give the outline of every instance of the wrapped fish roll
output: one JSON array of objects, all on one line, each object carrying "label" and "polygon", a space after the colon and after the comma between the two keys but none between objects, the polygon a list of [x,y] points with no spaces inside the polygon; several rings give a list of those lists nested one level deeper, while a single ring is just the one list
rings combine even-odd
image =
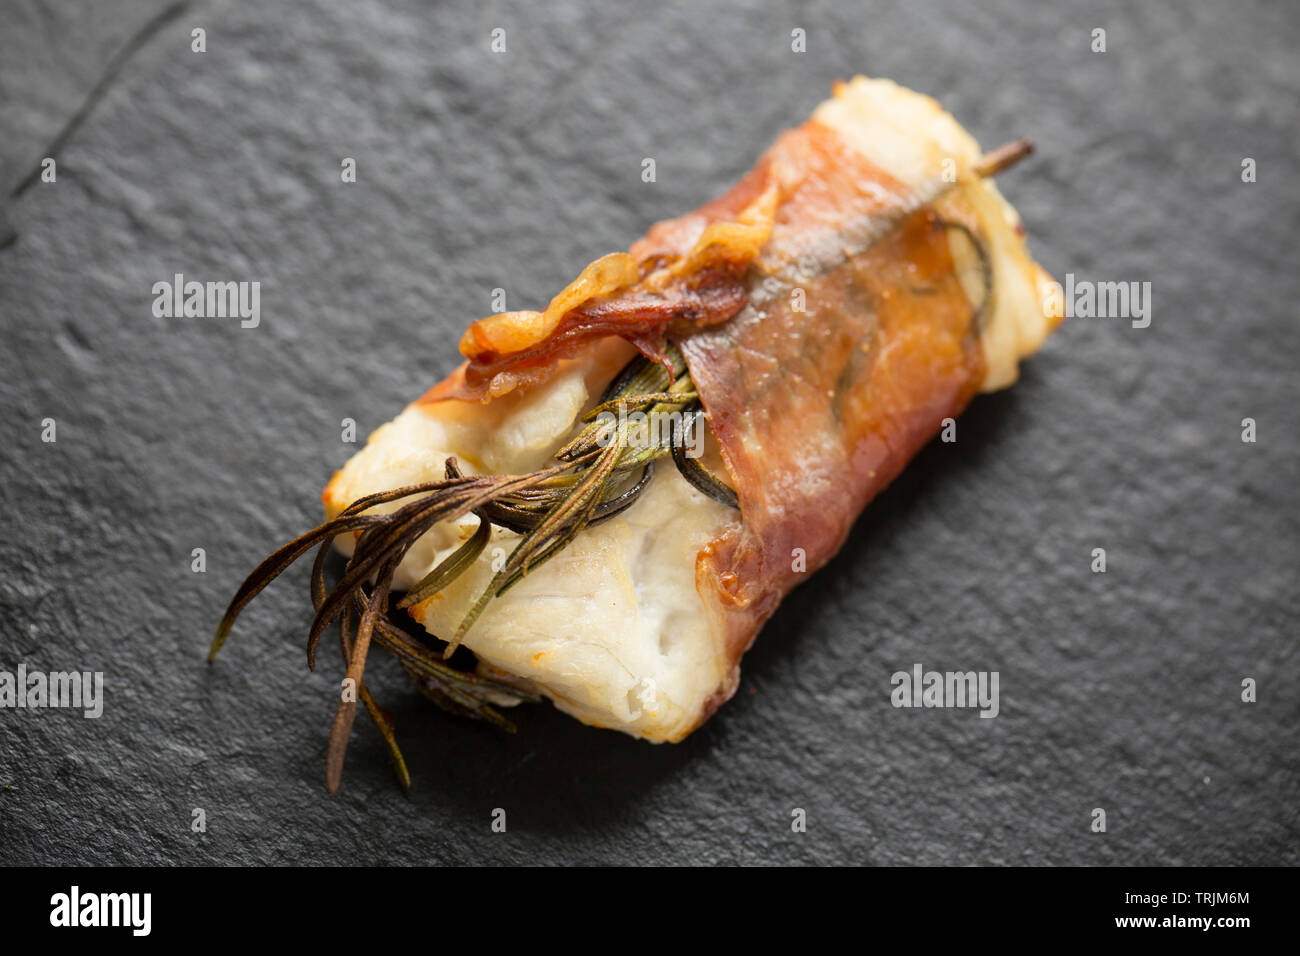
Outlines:
[{"label": "wrapped fish roll", "polygon": [[[542,311],[509,312],[473,322],[460,341],[463,365],[377,431],[324,489],[326,524],[274,554],[238,592],[214,642],[214,654],[242,606],[295,557],[318,546],[310,657],[324,628],[339,622],[349,681],[382,728],[403,774],[390,725],[363,685],[364,660],[372,640],[396,654],[426,694],[449,710],[505,723],[498,706],[541,696],[585,723],[656,741],[682,741],[736,691],[741,657],[787,592],[832,559],[861,511],[935,433],[979,392],[1004,388],[1059,320],[1046,274],[1027,256],[1020,221],[989,177],[1028,151],[1021,142],[987,154],[934,100],[884,80],[841,82],[804,124],[781,135],[735,188],[692,213],[655,225],[628,250],[594,261]],[[335,788],[355,707],[346,685],[331,745],[329,785]],[[321,568],[330,542],[351,559],[338,585],[327,593]],[[428,634],[406,630],[387,613],[404,609]],[[453,665],[459,646],[473,654],[474,672]]]}]

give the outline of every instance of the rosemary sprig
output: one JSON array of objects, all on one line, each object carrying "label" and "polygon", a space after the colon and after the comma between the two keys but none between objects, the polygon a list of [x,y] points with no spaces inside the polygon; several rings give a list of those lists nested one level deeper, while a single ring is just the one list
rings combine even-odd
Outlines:
[{"label": "rosemary sprig", "polygon": [[[319,641],[325,630],[337,622],[346,674],[357,694],[340,699],[331,732],[325,780],[331,793],[337,789],[358,698],[381,732],[397,777],[405,787],[411,783],[390,716],[376,701],[362,679],[371,643],[393,654],[424,696],[449,712],[486,721],[512,733],[515,726],[492,705],[499,701],[514,703],[541,699],[513,683],[463,671],[447,662],[488,604],[569,545],[588,526],[613,517],[632,505],[649,484],[656,460],[670,456],[695,487],[735,507],[735,493],[683,452],[687,430],[680,425],[667,436],[650,433],[646,442],[633,442],[627,416],[637,412],[686,416],[693,427],[700,415],[699,398],[680,353],[673,348],[667,365],[638,358],[627,365],[584,418],[576,435],[554,457],[554,465],[526,475],[466,476],[454,459],[447,459],[444,479],[373,494],[357,500],[332,519],[278,549],[254,570],[236,593],[218,627],[208,657],[214,660],[244,607],[297,559],[316,546],[310,585],[315,613],[307,640],[308,664],[314,669]],[[409,609],[439,593],[476,563],[497,527],[521,536],[513,551],[471,607],[440,654],[387,618],[394,573],[409,549],[436,524],[472,513],[480,519],[475,533],[396,602],[399,609]],[[358,534],[352,555],[333,589],[326,589],[324,567],[333,539],[342,534]],[[390,503],[397,507],[381,514],[369,510]]]}]

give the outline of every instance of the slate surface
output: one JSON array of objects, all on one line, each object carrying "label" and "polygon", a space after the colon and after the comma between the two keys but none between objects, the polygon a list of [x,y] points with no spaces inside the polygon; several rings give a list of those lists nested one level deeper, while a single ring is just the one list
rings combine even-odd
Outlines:
[{"label": "slate surface", "polygon": [[[1300,15],[1289,3],[1036,4],[1032,2],[581,6],[368,0],[338,3],[84,3],[15,5],[0,39],[0,161],[7,196],[26,179],[97,85],[91,108],[57,148],[57,182],[35,182],[6,199],[0,265],[0,400],[3,404],[0,669],[103,670],[107,686],[102,719],[60,711],[0,710],[0,862],[217,863],[1295,863],[1297,859],[1297,354],[1297,121]],[[253,604],[219,665],[202,663],[209,632],[234,586],[270,548],[317,521],[319,487],[354,449],[340,442],[340,419],[355,417],[363,437],[454,365],[456,336],[502,286],[513,308],[541,304],[586,262],[724,190],[773,138],[855,71],[890,77],[939,97],[988,146],[1026,133],[1041,152],[1002,181],[1027,223],[1036,255],[1055,275],[1152,283],[1153,323],[1072,318],[1010,391],[976,401],[952,445],[933,444],[862,519],[840,558],[789,599],[748,657],[738,697],[684,745],[657,747],[579,725],[546,707],[528,710],[514,739],[433,712],[389,661],[372,660],[372,686],[395,712],[416,788],[399,792],[374,729],[359,719],[341,793],[323,793],[323,755],[336,672],[304,668],[305,566]],[[934,668],[998,670],[1002,714],[891,708],[889,674],[918,662]],[[261,281],[262,324],[154,318],[151,286],[179,271],[190,278]],[[359,182],[340,183],[341,157],[357,158]],[[808,833],[791,833],[791,808],[807,809]],[[207,53],[190,51],[191,28],[207,29]],[[507,809],[508,833],[489,830],[494,807]],[[1107,53],[1090,51],[1092,28],[1107,29]],[[1095,807],[1107,809],[1108,832],[1089,832]],[[1244,677],[1258,681],[1258,703],[1240,701]],[[506,29],[507,53],[489,52],[493,28]],[[645,156],[657,159],[658,182],[640,182]],[[1258,182],[1241,182],[1242,158],[1257,160]],[[1089,571],[1095,547],[1107,549],[1107,573]],[[194,547],[207,549],[207,573],[190,571]],[[807,30],[807,53],[790,51],[793,28]],[[1244,417],[1257,420],[1258,442],[1240,440]],[[41,442],[42,419],[56,419],[57,442]],[[207,833],[191,832],[193,809],[206,810]]]}]

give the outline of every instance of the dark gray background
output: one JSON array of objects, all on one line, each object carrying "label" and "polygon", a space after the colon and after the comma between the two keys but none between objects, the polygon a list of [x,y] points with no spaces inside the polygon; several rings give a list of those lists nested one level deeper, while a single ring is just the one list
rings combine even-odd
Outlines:
[{"label": "dark gray background", "polygon": [[[7,430],[0,476],[0,668],[104,670],[106,713],[96,722],[65,711],[0,711],[0,862],[233,863],[1295,863],[1297,859],[1297,345],[1299,15],[1293,3],[800,3],[591,5],[369,0],[284,4],[193,2],[155,20],[165,2],[10,2],[0,32],[0,317],[0,393]],[[339,671],[331,654],[316,675],[305,669],[306,566],[298,567],[250,608],[217,666],[202,663],[211,629],[239,580],[274,546],[319,521],[319,488],[356,448],[340,443],[339,420],[355,417],[363,437],[455,365],[457,336],[503,286],[512,308],[541,305],[594,256],[624,248],[654,220],[683,213],[729,186],[781,129],[801,121],[838,76],[884,75],[939,97],[986,146],[1029,134],[1040,152],[1001,180],[1026,221],[1034,253],[1054,275],[1153,283],[1153,325],[1073,318],[1028,365],[1017,388],[974,403],[954,445],[933,444],[864,516],[838,560],[789,598],[746,660],[739,695],[684,745],[655,747],[530,707],[515,738],[446,718],[417,696],[393,662],[374,656],[367,677],[395,715],[416,788],[399,791],[374,728],[359,718],[340,794],[323,793],[323,754]],[[1001,671],[1002,715],[891,709],[889,674],[912,666]],[[154,319],[150,286],[178,272],[200,280],[261,280],[262,326],[244,331],[235,320]],[[57,140],[58,182],[20,187]],[[359,183],[340,183],[341,157],[358,159]],[[1107,548],[1109,572],[1089,573],[1092,548]],[[1092,808],[1108,810],[1109,832],[1089,832]],[[808,833],[791,833],[791,807],[807,809]],[[1259,681],[1258,704],[1238,699],[1245,676]],[[508,810],[508,833],[490,833],[492,808]],[[208,53],[190,52],[192,27],[206,27]],[[507,29],[507,54],[488,52],[495,26]],[[58,443],[40,442],[42,418],[58,420]],[[1239,440],[1244,416],[1258,420],[1258,443]],[[207,549],[207,573],[190,572],[191,548]],[[657,159],[658,183],[640,182],[644,156]],[[1258,160],[1258,183],[1241,183],[1244,156]],[[1108,53],[1088,49],[1096,26],[1108,29]],[[808,52],[790,52],[792,28],[807,29]],[[194,807],[207,810],[208,833],[190,832]]]}]

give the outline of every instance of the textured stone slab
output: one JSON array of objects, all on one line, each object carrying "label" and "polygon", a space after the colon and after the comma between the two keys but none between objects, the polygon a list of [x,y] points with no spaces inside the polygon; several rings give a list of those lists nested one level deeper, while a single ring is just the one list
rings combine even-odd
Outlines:
[{"label": "textured stone slab", "polygon": [[[0,862],[522,862],[1297,863],[1297,435],[1296,104],[1300,99],[1300,20],[1285,4],[1074,4],[1053,13],[1032,2],[813,5],[680,3],[628,9],[360,0],[346,4],[191,4],[146,37],[59,151],[57,183],[35,183],[6,205],[11,241],[0,253],[0,396],[8,429],[0,476],[7,531],[0,542],[0,668],[104,671],[105,712],[95,721],[64,711],[0,711]],[[513,739],[433,712],[388,660],[371,663],[374,689],[395,713],[416,789],[395,787],[377,733],[358,720],[341,794],[325,796],[322,761],[336,672],[304,668],[305,566],[253,604],[218,666],[204,667],[205,642],[231,591],[267,550],[318,520],[320,486],[353,450],[338,439],[345,416],[367,433],[454,365],[456,336],[502,286],[512,308],[541,304],[585,263],[726,188],[781,129],[802,119],[835,79],[857,72],[885,75],[938,96],[987,145],[1029,134],[1041,151],[1002,183],[1026,219],[1035,252],[1057,276],[1152,282],[1153,322],[1069,320],[1010,392],[980,399],[960,423],[958,443],[932,445],[862,519],[842,556],[789,600],[749,655],[738,697],[685,745],[654,747],[531,708]],[[28,173],[122,48],[164,4],[128,3],[118,18],[85,1],[52,19],[25,9],[5,20],[0,150],[7,192]],[[889,677],[914,665],[1000,671],[1001,714],[891,708]],[[193,279],[261,281],[261,323],[154,318],[151,285],[180,272]],[[340,160],[357,159],[358,183],[340,183]],[[1258,703],[1240,702],[1244,677],[1258,680]],[[1095,807],[1107,809],[1108,833],[1089,832]],[[494,807],[507,809],[508,833],[490,832]],[[807,809],[808,833],[790,832],[794,807]],[[1258,183],[1241,182],[1242,158],[1258,161]],[[1090,51],[1092,28],[1107,29],[1107,53]],[[807,53],[791,53],[791,29],[807,30]],[[640,182],[644,157],[656,158],[657,183]],[[1107,549],[1107,573],[1089,571],[1096,547]],[[192,53],[190,30],[202,26],[208,52]],[[1240,441],[1245,417],[1257,420],[1258,442]],[[206,810],[207,833],[190,832],[193,809]],[[506,53],[489,51],[494,28],[506,29]],[[57,442],[41,442],[42,419],[57,421]],[[207,550],[207,573],[190,571],[196,547]]]}]

